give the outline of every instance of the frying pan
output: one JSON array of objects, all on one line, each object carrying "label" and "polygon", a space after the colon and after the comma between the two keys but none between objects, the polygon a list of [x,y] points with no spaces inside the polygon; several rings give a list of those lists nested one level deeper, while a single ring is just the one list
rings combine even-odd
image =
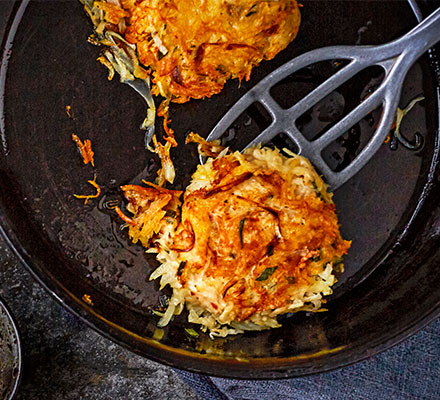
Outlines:
[{"label": "frying pan", "polygon": [[[300,313],[281,318],[282,328],[211,340],[207,335],[191,336],[185,329],[193,327],[182,314],[163,330],[159,330],[154,309],[171,294],[147,278],[158,263],[139,246],[130,243],[118,217],[108,207],[108,201],[121,201],[120,185],[153,179],[160,162],[145,150],[139,125],[145,115],[144,101],[127,86],[106,79],[107,72],[95,61],[100,51],[86,42],[92,28],[78,1],[6,3],[1,13],[9,18],[4,32],[0,85],[1,92],[0,221],[2,234],[37,279],[66,307],[98,332],[135,352],[165,364],[195,372],[234,378],[286,378],[326,371],[355,362],[382,351],[417,331],[439,314],[440,247],[439,170],[439,60],[435,49],[412,68],[402,91],[401,107],[420,94],[426,98],[406,116],[402,129],[407,144],[391,138],[358,175],[334,193],[343,237],[354,241],[345,262],[345,270],[327,304],[327,313]],[[229,82],[219,96],[171,107],[171,118],[180,144],[190,129],[205,136],[233,103],[268,73],[295,56],[313,48],[339,44],[380,44],[402,35],[417,23],[413,8],[406,1],[305,1],[302,10],[303,21],[298,38],[273,60],[254,69],[250,82]],[[334,122],[334,116],[353,106],[380,78],[375,70],[368,70],[351,81],[328,102],[302,118],[302,130],[310,135]],[[324,79],[338,63],[327,63],[296,74],[274,88],[272,95],[285,108]],[[380,115],[379,109],[327,149],[327,156],[334,169],[340,168],[362,148]],[[257,103],[238,118],[228,132],[233,146],[240,147],[268,122]],[[182,145],[172,155],[177,169],[175,189],[184,188],[199,161],[195,147]],[[92,140],[96,167],[84,166],[70,138],[72,133]],[[87,182],[95,174],[104,194],[85,205],[72,194],[91,191]],[[418,2],[424,16],[440,2]],[[416,138],[423,138],[423,145],[410,149]],[[277,147],[291,144],[276,142]]]}]

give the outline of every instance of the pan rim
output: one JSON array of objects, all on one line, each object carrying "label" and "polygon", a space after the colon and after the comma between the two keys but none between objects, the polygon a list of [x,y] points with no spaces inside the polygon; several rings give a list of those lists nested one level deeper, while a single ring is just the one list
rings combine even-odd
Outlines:
[{"label": "pan rim", "polygon": [[[40,284],[50,293],[66,308],[87,325],[105,337],[125,347],[134,352],[145,356],[148,352],[133,347],[124,341],[122,335],[105,331],[99,318],[90,314],[82,302],[77,301],[63,289],[59,282],[55,282],[46,275],[39,275],[38,270],[15,234],[13,230],[13,224],[8,219],[3,209],[3,204],[0,204],[0,232],[21,262]],[[419,315],[412,325],[407,326],[385,341],[360,353],[357,358],[352,358],[348,361],[338,362],[336,358],[333,363],[320,370],[297,371],[298,367],[281,366],[276,368],[272,366],[268,367],[256,365],[251,379],[278,379],[305,376],[319,372],[326,372],[361,361],[399,343],[406,338],[421,329],[440,315],[440,309],[438,304],[434,304],[432,308],[423,315]],[[149,345],[156,349],[148,354],[149,358],[175,368],[175,356],[194,362],[194,353],[183,354],[167,346],[161,345],[152,339],[148,339]],[[223,373],[214,376],[243,379],[249,379],[248,362],[237,364],[231,360],[222,360],[228,363],[241,366],[232,375]],[[208,357],[198,358],[199,365],[193,366],[184,361],[181,365],[185,370],[205,374],[205,367],[212,365],[212,360]],[[29,0],[24,0],[15,10],[11,20],[16,21],[24,12]],[[6,78],[7,63],[2,62],[0,74],[0,82]],[[9,35],[3,43],[2,50],[3,57],[8,49],[4,44],[12,43]],[[425,198],[430,194],[430,182],[426,182],[424,190]],[[4,92],[4,87],[0,86],[1,91],[0,110],[3,110]],[[440,90],[437,84],[437,109],[440,113]],[[438,160],[434,160],[431,164],[431,170],[435,169],[433,165],[435,161],[438,168]],[[338,352],[337,352],[331,357],[337,357]],[[240,371],[248,373],[240,375]],[[418,213],[415,209],[413,216]],[[419,203],[418,208],[424,206]],[[354,347],[351,352],[356,353]],[[14,27],[12,22],[10,29]],[[15,25],[18,28],[18,21]]]}]

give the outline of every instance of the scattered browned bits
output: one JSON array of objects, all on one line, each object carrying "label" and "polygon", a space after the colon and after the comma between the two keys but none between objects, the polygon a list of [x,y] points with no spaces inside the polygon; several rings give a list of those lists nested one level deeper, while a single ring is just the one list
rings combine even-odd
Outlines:
[{"label": "scattered browned bits", "polygon": [[164,136],[164,140],[170,143],[172,147],[176,147],[177,143],[174,136],[174,130],[169,127],[169,123],[172,121],[169,118],[169,101],[163,101],[160,105],[157,111],[157,116],[162,117],[163,117],[163,126],[165,133],[166,131],[166,136]]},{"label": "scattered browned bits", "polygon": [[81,140],[76,134],[72,133],[72,139],[75,143],[83,159],[84,164],[88,164],[90,162],[94,167],[94,153],[91,146],[91,140],[87,139],[82,142]]},{"label": "scattered browned bits", "polygon": [[68,117],[72,119],[73,118],[71,112],[71,107],[70,105],[66,105],[65,109],[68,116]]},{"label": "scattered browned bits", "polygon": [[166,133],[166,136],[164,136],[164,140],[168,142],[174,147],[178,146],[174,136],[174,130],[167,125],[172,121],[168,118],[168,115],[165,115],[163,119],[163,127]]},{"label": "scattered browned bits", "polygon": [[94,304],[91,299],[90,295],[86,294],[85,294],[82,296],[82,300],[86,303],[91,306],[95,305]]},{"label": "scattered browned bits", "polygon": [[96,188],[96,194],[90,195],[80,195],[74,194],[74,197],[81,199],[85,199],[84,204],[85,206],[90,198],[91,199],[99,197],[101,193],[101,189],[99,185],[96,182],[96,175],[95,175],[93,180],[88,180],[88,183],[92,185],[92,186]]}]

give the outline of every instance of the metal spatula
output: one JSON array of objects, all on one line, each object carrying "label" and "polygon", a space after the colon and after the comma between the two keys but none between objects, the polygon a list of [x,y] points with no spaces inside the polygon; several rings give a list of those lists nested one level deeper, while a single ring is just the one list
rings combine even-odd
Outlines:
[{"label": "metal spatula", "polygon": [[[281,133],[287,134],[298,148],[298,153],[310,159],[323,175],[333,191],[352,177],[364,166],[380,147],[389,132],[394,121],[404,79],[409,69],[423,53],[440,40],[440,7],[403,37],[389,43],[378,46],[335,46],[318,49],[308,52],[290,61],[271,73],[248,92],[227,112],[210,133],[206,140],[218,140],[238,117],[254,102],[260,102],[268,112],[272,120],[271,124],[258,135],[247,147],[262,143],[266,143]],[[316,140],[310,141],[296,128],[296,120],[317,103],[361,70],[373,66],[381,66],[386,74],[379,87],[353,110]],[[305,67],[326,60],[348,60],[348,64],[290,108],[284,110],[272,97],[269,92],[273,86],[291,74]],[[320,154],[326,147],[381,104],[384,109],[376,130],[368,143],[352,162],[340,172],[332,171]]]}]

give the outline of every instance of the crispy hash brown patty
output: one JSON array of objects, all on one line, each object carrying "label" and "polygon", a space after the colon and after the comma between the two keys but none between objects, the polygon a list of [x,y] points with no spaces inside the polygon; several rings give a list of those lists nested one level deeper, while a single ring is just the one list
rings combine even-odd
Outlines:
[{"label": "crispy hash brown patty", "polygon": [[[296,0],[145,0],[141,1],[127,0],[120,0],[118,6],[109,2],[101,1],[95,2],[95,7],[104,10],[106,22],[116,24],[115,29],[122,33],[129,42],[136,45],[139,61],[153,71],[153,94],[160,94],[167,99],[179,103],[185,102],[192,98],[204,98],[220,92],[228,78],[249,79],[252,68],[264,60],[270,60],[296,37],[300,23],[300,14]],[[122,17],[125,21],[121,29],[120,22]]]},{"label": "crispy hash brown patty", "polygon": [[180,192],[157,188],[145,188],[131,185],[123,187],[134,219],[128,219],[131,238],[157,250],[161,266],[152,273],[151,280],[160,277],[162,287],[168,284],[173,288],[173,295],[159,325],[166,325],[174,314],[180,314],[185,303],[189,311],[189,321],[200,324],[213,335],[225,336],[229,334],[280,326],[276,319],[278,315],[303,310],[318,311],[323,301],[322,296],[332,294],[331,286],[336,282],[333,272],[335,267],[342,271],[341,256],[347,252],[351,243],[341,238],[334,205],[324,183],[314,170],[309,161],[300,156],[284,157],[279,151],[266,148],[251,148],[242,153],[227,154],[225,149],[217,158],[210,158],[205,165],[199,165],[183,195],[183,205],[179,201]]}]

